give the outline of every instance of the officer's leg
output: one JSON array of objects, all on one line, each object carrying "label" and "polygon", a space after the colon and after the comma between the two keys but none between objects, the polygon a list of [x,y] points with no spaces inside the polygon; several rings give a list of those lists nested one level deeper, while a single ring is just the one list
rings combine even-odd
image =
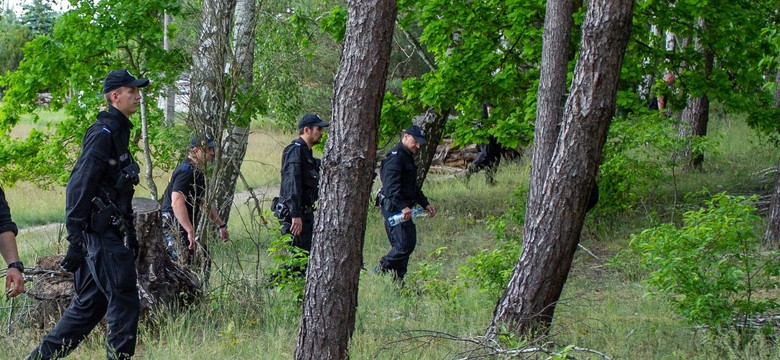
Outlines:
[{"label": "officer's leg", "polygon": [[139,303],[136,279],[135,261],[131,251],[125,247],[121,239],[117,234],[110,232],[103,237],[103,247],[101,253],[105,260],[98,269],[99,280],[103,288],[107,290],[108,304],[107,321],[109,330],[107,335],[108,351],[108,358],[114,358],[123,359],[132,357],[135,351],[139,310]]},{"label": "officer's leg", "polygon": [[108,302],[95,279],[95,263],[101,260],[91,250],[86,262],[74,273],[74,282],[76,292],[72,302],[50,333],[44,337],[41,344],[30,354],[29,359],[54,359],[67,356],[71,351],[77,347],[103,317],[106,312]]},{"label": "officer's leg", "polygon": [[[313,213],[306,213],[302,215],[302,229],[301,234],[297,236],[293,236],[292,245],[309,252],[311,251],[312,244],[313,230],[313,223],[314,217]],[[289,233],[289,226],[288,231]]]},{"label": "officer's leg", "polygon": [[391,227],[386,223],[386,228],[392,247],[390,251],[381,259],[380,264],[381,269],[393,271],[395,275],[398,279],[403,279],[407,271],[407,267],[410,256],[416,245],[416,227],[413,221],[410,220]]}]

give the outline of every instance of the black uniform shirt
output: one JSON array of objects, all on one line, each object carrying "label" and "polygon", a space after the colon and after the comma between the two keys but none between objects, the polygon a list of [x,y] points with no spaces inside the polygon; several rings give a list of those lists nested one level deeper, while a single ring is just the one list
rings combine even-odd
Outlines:
[{"label": "black uniform shirt", "polygon": [[4,191],[0,187],[0,234],[8,231],[12,231],[16,236],[18,233],[18,229],[16,224],[12,220],[11,215],[10,208],[5,198]]},{"label": "black uniform shirt", "polygon": [[417,182],[417,167],[414,161],[413,155],[400,141],[395,147],[391,149],[382,163],[381,170],[382,192],[391,205],[390,210],[393,212],[399,212],[405,208],[414,206],[415,202],[425,208],[430,204]]},{"label": "black uniform shirt", "polygon": [[312,151],[302,138],[298,138],[285,148],[283,152],[282,159],[280,198],[283,200],[290,212],[290,216],[294,218],[302,216],[303,212],[311,208],[318,199],[319,167],[319,161],[313,157]]},{"label": "black uniform shirt", "polygon": [[172,201],[172,192],[181,192],[185,197],[185,202],[187,213],[190,218],[191,223],[196,224],[196,220],[198,219],[200,206],[198,205],[205,194],[205,177],[203,173],[194,166],[188,157],[179,165],[175,169],[172,174],[164,195],[162,211],[173,214]]},{"label": "black uniform shirt", "polygon": [[111,200],[124,215],[126,228],[129,233],[135,233],[132,217],[132,206],[131,201],[134,194],[134,187],[125,188],[120,192],[113,187],[121,175],[121,170],[135,161],[128,149],[130,130],[133,126],[129,119],[119,110],[109,105],[107,111],[100,112],[97,116],[97,121],[87,130],[82,143],[82,151],[71,173],[66,189],[66,225],[68,241],[73,244],[83,244],[83,233],[88,227],[90,217],[94,209],[91,201],[95,196],[100,197],[104,201]]}]

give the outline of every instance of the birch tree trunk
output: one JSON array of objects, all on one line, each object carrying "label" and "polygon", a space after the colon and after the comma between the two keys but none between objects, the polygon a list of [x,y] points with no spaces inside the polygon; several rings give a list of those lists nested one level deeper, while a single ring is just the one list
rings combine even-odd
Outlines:
[{"label": "birch tree trunk", "polygon": [[[537,140],[533,159],[531,186],[523,234],[524,250],[514,269],[509,283],[497,304],[487,335],[492,338],[504,332],[511,332],[522,336],[546,332],[552,320],[555,309],[569,272],[584,220],[586,206],[595,178],[607,132],[615,111],[615,100],[620,71],[631,28],[633,0],[595,0],[589,3],[582,29],[582,40],[579,59],[575,68],[570,92],[557,138],[543,132]],[[544,157],[551,151],[540,151],[551,148],[552,155],[547,162]],[[555,6],[556,2],[548,2],[548,6]],[[550,65],[543,61],[542,68]],[[546,131],[555,131],[548,126]],[[531,203],[532,196],[538,196]]]},{"label": "birch tree trunk", "polygon": [[359,274],[363,262],[362,255],[371,184],[376,156],[378,124],[381,111],[395,18],[397,9],[395,0],[350,0],[348,4],[348,17],[344,47],[335,81],[331,127],[322,161],[319,208],[315,221],[313,245],[307,272],[302,318],[295,354],[295,359],[347,359],[348,345],[355,327]]},{"label": "birch tree trunk", "polygon": [[228,125],[228,132],[224,140],[222,159],[222,171],[217,174],[216,183],[216,199],[219,213],[224,221],[228,222],[237,181],[246,152],[248,144],[249,128],[254,111],[252,96],[254,92],[253,82],[253,73],[255,42],[254,38],[257,19],[257,8],[254,0],[238,0],[236,4],[234,22],[234,45],[235,63],[232,73],[235,85],[235,97],[237,101],[232,119]]},{"label": "birch tree trunk", "polygon": [[[191,79],[190,110],[188,124],[195,134],[201,136],[212,136],[217,143],[215,162],[211,176],[207,178],[206,204],[211,204],[215,201],[216,188],[214,179],[219,179],[224,167],[222,163],[222,134],[229,121],[231,105],[226,95],[226,86],[225,71],[231,50],[229,37],[231,32],[233,12],[236,5],[236,0],[217,0],[203,2],[201,27],[199,33],[198,45],[193,54],[193,62]],[[205,286],[209,281],[211,260],[207,246],[211,236],[201,236],[201,245],[196,253],[193,263],[200,266]],[[196,234],[208,235],[205,230],[208,211],[203,211],[197,221]]]}]

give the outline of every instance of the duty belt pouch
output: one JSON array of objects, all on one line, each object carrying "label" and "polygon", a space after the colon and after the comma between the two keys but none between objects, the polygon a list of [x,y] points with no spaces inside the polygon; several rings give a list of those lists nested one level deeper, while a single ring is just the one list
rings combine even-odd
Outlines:
[{"label": "duty belt pouch", "polygon": [[94,211],[91,216],[90,221],[90,227],[95,233],[100,234],[104,233],[111,225],[114,212],[111,207],[106,207],[99,211]]}]

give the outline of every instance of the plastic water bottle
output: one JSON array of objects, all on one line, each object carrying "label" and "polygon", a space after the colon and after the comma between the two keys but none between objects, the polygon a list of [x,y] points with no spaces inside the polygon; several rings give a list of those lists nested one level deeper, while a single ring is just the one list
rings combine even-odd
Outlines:
[{"label": "plastic water bottle", "polygon": [[[399,224],[405,221],[403,217],[403,212],[396,214],[388,218],[388,222],[391,227]],[[422,214],[426,214],[425,213],[423,208],[419,206],[412,208],[412,218],[417,217],[418,217]]]}]

